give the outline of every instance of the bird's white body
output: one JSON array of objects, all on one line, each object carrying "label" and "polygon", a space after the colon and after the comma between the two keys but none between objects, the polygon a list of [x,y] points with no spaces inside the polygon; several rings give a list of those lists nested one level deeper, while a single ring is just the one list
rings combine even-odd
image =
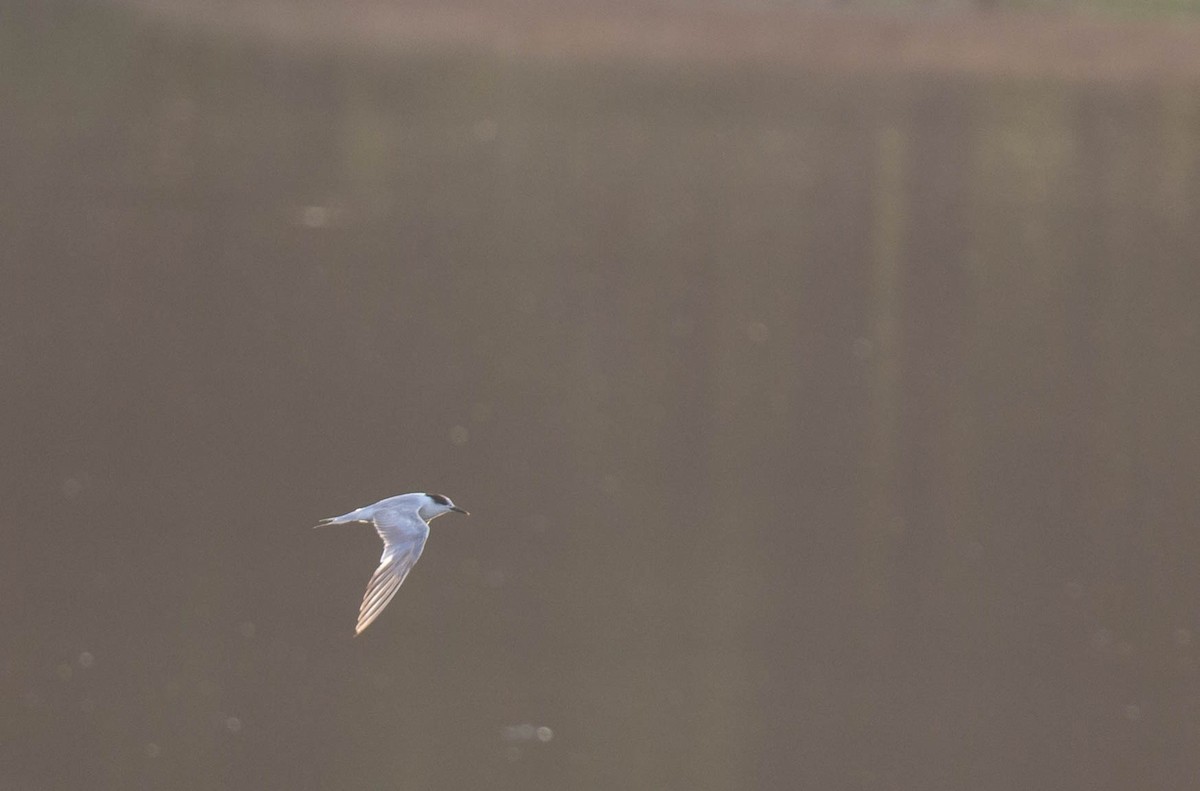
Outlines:
[{"label": "bird's white body", "polygon": [[420,556],[429,533],[429,522],[441,515],[452,511],[467,514],[442,494],[410,493],[388,498],[342,515],[322,520],[316,527],[359,522],[371,522],[385,544],[379,567],[372,576],[360,608],[356,634],[360,633],[370,625],[394,596],[407,575]]}]

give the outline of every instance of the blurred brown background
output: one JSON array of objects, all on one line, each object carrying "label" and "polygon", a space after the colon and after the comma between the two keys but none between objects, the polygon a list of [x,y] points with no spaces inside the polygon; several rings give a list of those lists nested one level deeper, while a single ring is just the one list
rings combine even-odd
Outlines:
[{"label": "blurred brown background", "polygon": [[[0,352],[4,437],[0,468],[0,788],[30,789],[1190,789],[1200,774],[1199,572],[1200,25],[1186,3],[546,3],[72,2],[5,2],[0,21]],[[475,515],[436,523],[425,556],[377,624],[353,639],[354,614],[380,548],[369,527],[309,531],[316,519],[413,489],[445,492]]]}]

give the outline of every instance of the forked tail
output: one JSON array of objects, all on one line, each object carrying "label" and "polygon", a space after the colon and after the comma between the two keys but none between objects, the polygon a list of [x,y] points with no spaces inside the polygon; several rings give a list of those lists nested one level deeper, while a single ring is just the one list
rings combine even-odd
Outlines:
[{"label": "forked tail", "polygon": [[347,524],[362,521],[362,517],[359,513],[364,509],[357,509],[357,510],[338,516],[322,519],[314,527],[314,529],[327,526],[339,524]]}]

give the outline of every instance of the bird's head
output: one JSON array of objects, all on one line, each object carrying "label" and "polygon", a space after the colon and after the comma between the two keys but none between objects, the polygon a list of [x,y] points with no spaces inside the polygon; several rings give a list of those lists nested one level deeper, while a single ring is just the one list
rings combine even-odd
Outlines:
[{"label": "bird's head", "polygon": [[457,506],[446,496],[434,493],[425,493],[419,509],[419,516],[428,522],[439,516],[449,512],[454,512],[469,515],[467,511]]}]

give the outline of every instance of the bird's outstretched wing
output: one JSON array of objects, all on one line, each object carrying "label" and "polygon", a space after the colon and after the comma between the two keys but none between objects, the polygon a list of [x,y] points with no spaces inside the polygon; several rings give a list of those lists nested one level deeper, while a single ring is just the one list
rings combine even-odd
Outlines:
[{"label": "bird's outstretched wing", "polygon": [[420,556],[429,532],[428,525],[409,509],[386,509],[374,515],[372,522],[384,542],[384,549],[379,566],[373,574],[361,605],[356,630],[357,635],[370,625],[394,596],[407,575]]}]

